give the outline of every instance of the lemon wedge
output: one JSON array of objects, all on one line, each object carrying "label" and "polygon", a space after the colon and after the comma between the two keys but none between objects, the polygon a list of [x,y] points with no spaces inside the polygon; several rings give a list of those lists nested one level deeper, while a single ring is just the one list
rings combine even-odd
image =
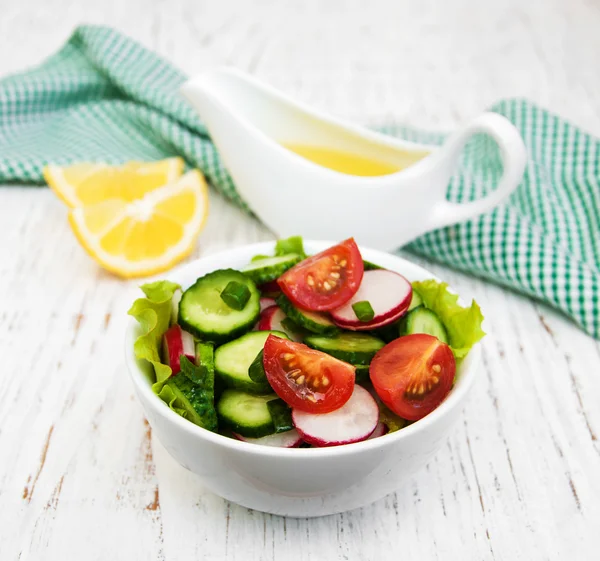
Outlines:
[{"label": "lemon wedge", "polygon": [[130,201],[141,198],[148,192],[159,186],[171,183],[181,176],[184,168],[184,161],[177,157],[154,162],[142,162],[132,161],[120,166],[115,166],[99,163],[81,163],[65,167],[54,165],[47,165],[43,171],[44,178],[53,191],[71,208],[99,203],[115,197]]},{"label": "lemon wedge", "polygon": [[114,197],[71,209],[69,213],[70,224],[76,236],[90,256],[105,268],[119,276],[127,278],[150,275],[168,269],[191,253],[199,233],[204,225],[208,211],[208,189],[203,175],[195,169],[187,173],[172,183],[153,189],[132,200],[127,196]]}]

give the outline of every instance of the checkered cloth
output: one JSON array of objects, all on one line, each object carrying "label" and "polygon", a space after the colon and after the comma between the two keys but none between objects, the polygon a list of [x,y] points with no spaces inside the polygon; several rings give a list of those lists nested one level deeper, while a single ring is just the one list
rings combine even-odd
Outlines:
[{"label": "checkered cloth", "polygon": [[[178,70],[132,40],[109,28],[87,26],[78,28],[64,47],[37,68],[0,80],[0,180],[4,182],[43,183],[42,170],[47,163],[64,164],[83,161],[118,163],[133,159],[148,161],[181,154],[190,165],[200,168],[215,188],[232,201],[247,210],[222,164],[203,123],[176,91],[186,77]],[[426,234],[408,246],[410,251],[530,295],[563,311],[595,338],[600,338],[599,308],[600,274],[600,142],[563,120],[524,100],[505,100],[490,109],[512,120],[525,140],[530,156],[523,182],[506,203],[479,218]],[[465,147],[459,168],[449,186],[449,199],[458,203],[478,198],[497,183],[503,169],[497,148],[487,136],[477,136]],[[391,126],[384,131],[403,138],[431,144],[442,143],[444,135]]]}]

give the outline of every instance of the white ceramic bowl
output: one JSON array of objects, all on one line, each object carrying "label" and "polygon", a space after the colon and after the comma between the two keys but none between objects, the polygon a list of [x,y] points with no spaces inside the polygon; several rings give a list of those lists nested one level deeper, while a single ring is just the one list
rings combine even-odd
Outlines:
[{"label": "white ceramic bowl", "polygon": [[[133,344],[138,332],[137,324],[132,318],[126,333],[126,360],[137,393],[153,431],[174,459],[184,467],[199,475],[207,487],[221,497],[249,508],[280,515],[300,517],[322,516],[361,507],[375,501],[396,490],[414,473],[428,462],[444,442],[460,414],[471,386],[478,371],[480,348],[477,344],[460,366],[454,387],[444,402],[434,411],[423,419],[397,432],[378,438],[344,446],[316,449],[283,449],[260,446],[228,438],[201,428],[175,414],[151,390],[150,365],[134,358]],[[254,254],[266,254],[273,251],[273,242],[267,242],[235,248],[188,264],[171,273],[168,278],[187,288],[200,276],[219,268],[242,268]],[[384,267],[400,272],[411,281],[435,277],[424,269],[401,258],[386,253],[361,248],[363,257]],[[307,251],[313,253],[335,244],[331,242],[305,242]]]}]

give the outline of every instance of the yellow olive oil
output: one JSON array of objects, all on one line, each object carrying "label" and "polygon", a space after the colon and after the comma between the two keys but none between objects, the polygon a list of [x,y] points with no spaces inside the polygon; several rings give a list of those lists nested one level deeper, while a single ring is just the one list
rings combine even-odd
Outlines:
[{"label": "yellow olive oil", "polygon": [[402,160],[405,165],[398,165],[383,161],[370,158],[354,153],[342,151],[331,148],[309,145],[287,143],[282,146],[293,152],[316,164],[345,174],[359,176],[381,176],[395,173],[422,158],[424,154],[420,153],[411,154],[407,152],[406,154],[402,153]]}]

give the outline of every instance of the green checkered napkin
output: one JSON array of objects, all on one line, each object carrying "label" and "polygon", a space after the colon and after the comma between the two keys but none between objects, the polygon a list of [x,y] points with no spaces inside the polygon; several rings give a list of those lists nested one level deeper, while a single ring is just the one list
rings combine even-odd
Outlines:
[{"label": "green checkered napkin", "polygon": [[[130,39],[107,27],[79,27],[63,49],[37,68],[0,80],[0,182],[43,183],[42,168],[48,163],[64,164],[81,161],[99,161],[118,163],[132,159],[151,160],[180,155],[202,170],[214,187],[237,205],[245,206],[223,166],[202,122],[176,91],[186,76]],[[505,100],[491,108],[510,119],[522,133],[530,155],[524,181],[504,205],[476,219],[424,235],[407,247],[410,251],[531,295],[560,309],[593,336],[600,339],[600,142],[568,123],[524,100]],[[498,181],[502,168],[497,149],[488,137],[480,136],[471,141],[464,151],[460,167],[449,187],[449,200],[460,202],[479,197]],[[442,143],[444,135],[391,127],[385,132],[408,139],[433,144]]]}]

